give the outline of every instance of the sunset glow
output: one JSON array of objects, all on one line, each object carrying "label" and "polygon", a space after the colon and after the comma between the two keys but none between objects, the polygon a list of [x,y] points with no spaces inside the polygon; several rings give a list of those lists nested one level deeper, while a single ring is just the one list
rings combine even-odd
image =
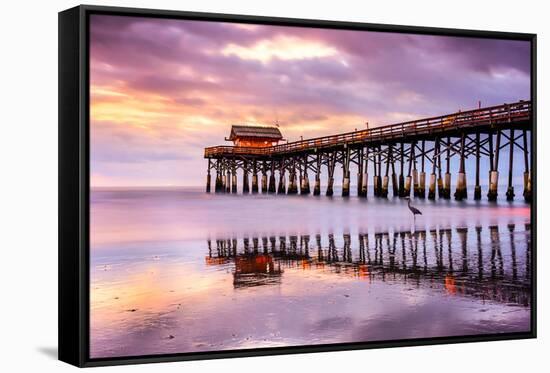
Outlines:
[{"label": "sunset glow", "polygon": [[204,179],[203,147],[223,144],[231,125],[239,123],[280,124],[284,138],[290,141],[365,128],[366,121],[371,127],[476,107],[480,100],[485,106],[529,98],[529,46],[527,42],[289,27],[93,15],[91,21],[91,186],[203,185]]}]

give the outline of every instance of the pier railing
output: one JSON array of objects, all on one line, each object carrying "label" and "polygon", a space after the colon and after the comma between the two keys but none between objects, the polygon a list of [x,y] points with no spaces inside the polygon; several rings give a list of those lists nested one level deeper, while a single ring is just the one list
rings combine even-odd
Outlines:
[{"label": "pier railing", "polygon": [[304,151],[347,144],[364,143],[380,141],[386,141],[405,138],[410,136],[425,135],[455,130],[469,129],[480,126],[497,126],[501,124],[524,122],[531,119],[532,106],[531,101],[519,101],[519,102],[459,112],[441,116],[427,118],[351,132],[297,141],[279,145],[261,148],[226,146],[217,146],[205,148],[204,157],[208,158],[223,155],[247,155],[270,156]]}]

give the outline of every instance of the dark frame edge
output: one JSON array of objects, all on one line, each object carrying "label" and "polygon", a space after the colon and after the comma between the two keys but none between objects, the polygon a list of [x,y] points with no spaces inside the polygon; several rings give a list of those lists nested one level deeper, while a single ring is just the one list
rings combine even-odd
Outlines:
[{"label": "dark frame edge", "polygon": [[81,16],[83,12],[82,7],[75,7],[58,13],[58,359],[72,365],[83,367],[86,359],[82,341],[86,334],[83,328],[83,290],[85,283],[82,258],[85,249],[82,245],[82,177],[81,156],[82,150],[81,141],[84,124],[81,119],[81,109],[82,105],[81,92],[83,83],[82,58],[82,28]]},{"label": "dark frame edge", "polygon": [[[385,348],[526,339],[536,338],[536,198],[537,194],[536,167],[536,34],[413,26],[405,26],[352,22],[194,12],[85,5],[81,5],[59,13],[59,102],[59,259],[58,299],[59,311],[59,360],[80,367],[86,367],[246,357]],[[87,15],[98,13],[117,13],[128,16],[144,16],[217,21],[254,23],[293,26],[356,29],[375,31],[418,33],[471,37],[500,38],[530,41],[532,58],[531,87],[533,106],[532,166],[533,200],[531,205],[533,286],[531,332],[386,341],[268,348],[160,355],[123,356],[116,358],[91,359],[88,354],[88,322],[87,315],[89,303],[87,286],[89,273],[87,252],[88,232],[88,145],[88,112]]]}]

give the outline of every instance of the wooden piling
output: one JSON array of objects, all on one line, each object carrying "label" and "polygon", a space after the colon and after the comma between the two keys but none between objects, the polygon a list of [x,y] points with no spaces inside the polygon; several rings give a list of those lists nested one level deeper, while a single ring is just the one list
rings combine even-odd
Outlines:
[{"label": "wooden piling", "polygon": [[412,171],[412,167],[414,156],[414,143],[410,143],[409,154],[409,159],[408,170],[407,175],[405,181],[404,192],[402,197],[409,197],[411,192]]},{"label": "wooden piling", "polygon": [[285,166],[284,159],[280,159],[279,176],[279,182],[277,192],[277,194],[286,194],[286,183],[285,170]]},{"label": "wooden piling", "polygon": [[384,198],[388,198],[389,177],[390,160],[391,148],[388,146],[386,150],[386,167],[385,174],[382,181],[381,193],[380,196]]},{"label": "wooden piling", "polygon": [[211,165],[211,161],[212,160],[208,159],[207,173],[206,188],[206,192],[209,193],[211,192],[211,171],[210,173]]},{"label": "wooden piling", "polygon": [[476,151],[475,155],[476,159],[476,168],[475,181],[474,196],[474,200],[481,200],[481,196],[480,175],[480,132],[476,133],[476,145],[475,143]]},{"label": "wooden piling", "polygon": [[367,197],[368,191],[368,165],[369,149],[367,146],[364,156],[364,171],[362,175],[361,192],[361,196],[363,197]]},{"label": "wooden piling", "polygon": [[267,170],[267,166],[266,161],[263,161],[262,164],[262,169],[261,188],[261,193],[266,194],[268,191],[268,187]]},{"label": "wooden piling", "polygon": [[434,143],[434,147],[432,159],[432,173],[430,174],[430,178],[428,194],[428,199],[431,200],[435,200],[436,196],[436,176],[437,160],[437,156],[438,152],[437,147],[438,142],[437,139]]},{"label": "wooden piling", "polygon": [[230,167],[228,165],[227,168],[227,172],[225,182],[225,193],[231,193],[231,175],[232,171]]},{"label": "wooden piling", "polygon": [[298,190],[296,176],[296,170],[295,159],[293,158],[291,162],[291,166],[289,172],[289,180],[287,194],[292,195],[297,194]]},{"label": "wooden piling", "polygon": [[268,192],[269,194],[273,194],[276,193],[276,188],[275,169],[275,164],[276,164],[275,160],[272,160],[271,163],[270,177],[269,179]]},{"label": "wooden piling", "polygon": [[327,165],[328,171],[328,179],[326,192],[326,196],[333,196],[334,174],[336,159],[336,152],[334,151],[328,155]]},{"label": "wooden piling", "polygon": [[524,180],[524,189],[523,194],[525,201],[530,202],[532,198],[531,191],[531,180],[529,168],[529,154],[528,150],[527,131],[523,129],[523,139],[524,161],[524,172],[523,176]]},{"label": "wooden piling", "polygon": [[346,145],[344,150],[343,153],[343,171],[342,192],[342,196],[345,197],[349,197],[350,191],[350,150],[349,146]]},{"label": "wooden piling", "polygon": [[515,196],[513,184],[513,154],[515,142],[514,135],[514,129],[511,129],[509,135],[509,165],[508,182],[508,186],[506,194],[506,197],[507,201],[513,201],[513,200]]},{"label": "wooden piling", "polygon": [[320,177],[321,171],[321,154],[317,152],[316,159],[316,168],[315,181],[313,195],[318,197],[321,193]]},{"label": "wooden piling", "polygon": [[237,170],[233,160],[231,167],[231,182],[230,187],[231,193],[237,193]]},{"label": "wooden piling", "polygon": [[363,172],[363,165],[364,161],[363,152],[363,148],[361,148],[357,150],[357,163],[358,167],[357,180],[357,194],[358,196],[362,196],[362,192]]},{"label": "wooden piling", "polygon": [[257,160],[253,160],[253,164],[252,183],[252,194],[257,194],[259,190],[258,185],[257,165]]},{"label": "wooden piling", "polygon": [[501,132],[497,130],[496,137],[496,142],[494,152],[494,157],[493,154],[492,137],[490,134],[490,151],[492,163],[489,178],[489,189],[487,197],[489,201],[496,201],[498,194],[498,180],[499,176],[498,171],[498,167],[500,148],[500,144]]},{"label": "wooden piling", "polygon": [[438,196],[439,198],[443,198],[445,197],[445,193],[442,175],[442,167],[441,152],[441,148],[440,139],[439,137],[436,141],[436,147],[438,171],[437,187],[438,191]]},{"label": "wooden piling", "polygon": [[249,179],[248,176],[248,162],[246,161],[244,162],[243,163],[243,194],[247,194],[250,193]]},{"label": "wooden piling", "polygon": [[465,162],[465,136],[464,132],[461,136],[460,145],[460,152],[459,169],[456,190],[454,196],[456,201],[460,201],[467,198],[467,187],[466,183]]},{"label": "wooden piling", "polygon": [[400,197],[404,197],[405,193],[404,168],[404,143],[402,142],[400,146],[400,165],[399,186],[399,195]]},{"label": "wooden piling", "polygon": [[308,173],[308,157],[309,156],[305,155],[303,161],[303,171],[300,192],[302,195],[306,195],[310,193],[310,189]]},{"label": "wooden piling", "polygon": [[450,163],[451,153],[450,155],[451,148],[450,150],[451,144],[451,139],[449,136],[447,139],[446,160],[446,172],[444,176],[444,198],[446,199],[450,199],[451,193],[451,182]]},{"label": "wooden piling", "polygon": [[425,140],[422,140],[421,151],[422,154],[421,159],[421,170],[419,180],[418,193],[418,197],[422,199],[426,198],[425,189],[426,180],[425,165]]}]

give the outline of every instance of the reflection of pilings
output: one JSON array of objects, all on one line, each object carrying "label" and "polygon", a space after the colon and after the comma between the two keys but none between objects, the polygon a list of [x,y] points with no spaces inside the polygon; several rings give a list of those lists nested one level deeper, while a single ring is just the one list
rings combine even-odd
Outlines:
[{"label": "reflection of pilings", "polygon": [[503,259],[500,244],[498,225],[489,227],[490,231],[491,247],[491,277],[496,278],[497,276],[502,277],[504,276],[504,272]]},{"label": "reflection of pilings", "polygon": [[515,237],[514,238],[515,225],[513,224],[509,224],[508,227],[510,243],[511,254],[512,268],[512,278],[515,282],[517,280],[518,276],[517,260],[516,256]]},{"label": "reflection of pilings", "polygon": [[[336,274],[388,281],[402,280],[407,283],[414,283],[418,286],[440,287],[450,294],[475,297],[494,300],[501,302],[530,305],[530,243],[529,225],[525,226],[527,243],[526,254],[526,278],[519,273],[516,249],[517,245],[516,226],[510,223],[504,233],[500,234],[497,226],[489,227],[489,241],[487,248],[490,252],[490,266],[484,269],[481,227],[476,227],[475,232],[477,239],[477,255],[469,256],[467,243],[468,229],[464,228],[450,229],[436,229],[429,231],[381,233],[368,234],[362,233],[355,236],[358,241],[358,255],[354,255],[353,243],[355,238],[347,233],[342,234],[343,246],[335,244],[337,240],[334,234],[328,235],[328,248],[323,248],[321,234],[315,236],[316,245],[315,254],[309,255],[309,235],[294,235],[278,237],[270,236],[244,237],[239,252],[236,238],[216,240],[216,251],[212,246],[212,242],[207,240],[208,257],[206,265],[229,265],[233,260],[239,267],[235,270],[240,274],[252,277],[242,278],[239,287],[273,284],[273,281],[264,281],[264,276],[279,265],[307,270],[329,270]],[[510,238],[511,256],[503,256],[501,251],[502,234]],[[426,240],[433,243],[436,255],[428,255],[426,248]],[[369,236],[374,238],[374,260],[372,260],[369,245]],[[461,265],[457,265],[453,257],[458,255],[461,259]],[[453,242],[453,232],[457,233],[458,240]],[[505,260],[511,260],[505,267]],[[455,274],[455,267],[461,268]],[[242,284],[243,280],[250,285]]]},{"label": "reflection of pilings", "polygon": [[482,246],[481,235],[482,227],[477,227],[475,228],[476,232],[478,255],[478,279],[481,280],[483,279],[483,257]]},{"label": "reflection of pilings", "polygon": [[469,271],[468,260],[468,254],[467,235],[468,229],[464,228],[457,228],[456,230],[458,234],[461,246],[462,260],[462,267],[461,271],[465,274]]}]

